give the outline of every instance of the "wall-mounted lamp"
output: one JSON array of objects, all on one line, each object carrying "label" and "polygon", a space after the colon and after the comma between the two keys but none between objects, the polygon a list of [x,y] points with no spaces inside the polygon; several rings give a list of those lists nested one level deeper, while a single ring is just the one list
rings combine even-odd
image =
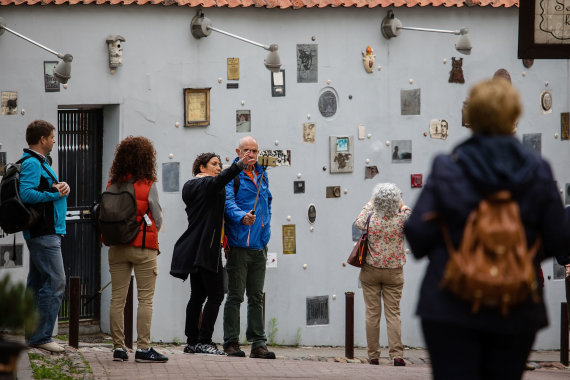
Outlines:
[{"label": "wall-mounted lamp", "polygon": [[206,18],[200,9],[192,20],[191,25],[191,32],[194,38],[198,39],[209,36],[213,30],[214,31],[223,34],[257,46],[269,51],[269,52],[264,62],[266,68],[273,72],[280,72],[281,63],[278,51],[278,44],[265,45],[253,41],[219,29],[212,26],[212,23],[210,19]]},{"label": "wall-mounted lamp", "polygon": [[468,36],[468,28],[462,28],[456,31],[450,30],[446,30],[422,28],[410,27],[404,27],[399,19],[395,18],[392,10],[388,10],[387,16],[382,20],[381,29],[382,35],[387,39],[400,35],[401,29],[419,31],[454,34],[459,36],[459,37],[455,45],[456,50],[461,53],[466,55],[470,55],[472,46]]},{"label": "wall-mounted lamp", "polygon": [[62,54],[55,51],[47,47],[36,42],[35,41],[8,28],[5,25],[4,19],[0,17],[0,36],[6,31],[17,36],[55,55],[62,60],[54,69],[53,73],[57,80],[62,84],[66,84],[70,78],[71,67],[71,63],[73,59],[73,56],[69,54]]}]

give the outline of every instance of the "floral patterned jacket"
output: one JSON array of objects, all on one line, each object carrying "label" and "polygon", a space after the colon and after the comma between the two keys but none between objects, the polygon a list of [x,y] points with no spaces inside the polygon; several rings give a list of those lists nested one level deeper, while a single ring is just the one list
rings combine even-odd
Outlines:
[{"label": "floral patterned jacket", "polygon": [[369,214],[372,213],[369,226],[368,235],[368,240],[369,250],[366,259],[366,264],[379,268],[401,268],[406,262],[404,246],[404,236],[403,229],[404,223],[408,218],[411,213],[411,209],[407,206],[403,206],[395,216],[389,219],[381,216],[374,212],[374,208],[372,203],[368,202],[363,208],[355,223],[356,227],[364,231],[366,228],[366,222]]}]

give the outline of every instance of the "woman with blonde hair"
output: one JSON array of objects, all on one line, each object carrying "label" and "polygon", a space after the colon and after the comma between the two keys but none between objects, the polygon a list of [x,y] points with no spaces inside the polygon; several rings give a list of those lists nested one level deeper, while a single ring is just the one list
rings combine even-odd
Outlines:
[{"label": "woman with blonde hair", "polygon": [[[499,307],[485,306],[474,312],[471,304],[441,285],[450,255],[447,244],[452,244],[455,251],[461,242],[468,217],[482,199],[497,192],[507,190],[518,205],[529,249],[540,239],[541,249],[534,259],[534,266],[538,268],[542,259],[558,255],[567,255],[569,240],[562,203],[549,164],[513,136],[514,128],[522,110],[519,94],[506,79],[497,78],[478,83],[471,89],[467,113],[473,135],[455,148],[451,154],[438,155],[434,160],[431,171],[411,216],[405,226],[405,234],[416,258],[427,256],[429,261],[420,292],[417,313],[421,320],[424,337],[430,354],[434,379],[520,379],[537,331],[548,324],[541,288],[537,289],[538,300],[530,296],[526,301],[510,307],[506,316]],[[448,230],[449,242],[444,238],[443,229]]]},{"label": "woman with blonde hair", "polygon": [[389,356],[395,366],[405,366],[401,336],[400,303],[404,282],[403,266],[406,262],[404,243],[403,225],[412,210],[403,203],[400,189],[393,183],[380,183],[375,187],[372,197],[369,202],[365,204],[356,221],[356,227],[365,231],[368,223],[368,243],[369,249],[366,261],[361,268],[360,277],[366,309],[366,334],[370,364],[378,365],[380,354],[379,336],[380,332],[380,320],[383,300],[386,320],[389,346]]}]

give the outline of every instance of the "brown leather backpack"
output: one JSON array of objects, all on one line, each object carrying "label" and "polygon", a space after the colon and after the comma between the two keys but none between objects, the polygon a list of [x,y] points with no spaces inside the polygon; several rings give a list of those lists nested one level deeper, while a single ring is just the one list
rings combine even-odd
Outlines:
[{"label": "brown leather backpack", "polygon": [[461,242],[457,251],[453,246],[447,226],[442,225],[443,236],[450,256],[440,286],[450,291],[459,298],[472,304],[472,312],[476,313],[482,306],[500,308],[502,315],[506,316],[511,305],[519,304],[532,296],[533,302],[538,302],[537,282],[533,260],[540,245],[540,240],[538,236],[532,247],[528,247],[524,228],[521,220],[519,207],[509,191],[503,190],[481,200],[477,208],[471,212],[465,225]]}]

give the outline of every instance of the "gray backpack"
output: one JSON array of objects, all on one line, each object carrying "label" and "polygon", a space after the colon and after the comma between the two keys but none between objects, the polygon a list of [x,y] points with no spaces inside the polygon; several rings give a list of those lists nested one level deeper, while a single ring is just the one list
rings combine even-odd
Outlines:
[{"label": "gray backpack", "polygon": [[112,183],[101,196],[101,200],[98,206],[97,215],[97,223],[105,245],[116,245],[127,244],[133,241],[136,237],[142,224],[144,226],[143,231],[143,249],[145,240],[146,227],[144,217],[137,223],[137,204],[135,195],[133,181],[125,182]]}]

